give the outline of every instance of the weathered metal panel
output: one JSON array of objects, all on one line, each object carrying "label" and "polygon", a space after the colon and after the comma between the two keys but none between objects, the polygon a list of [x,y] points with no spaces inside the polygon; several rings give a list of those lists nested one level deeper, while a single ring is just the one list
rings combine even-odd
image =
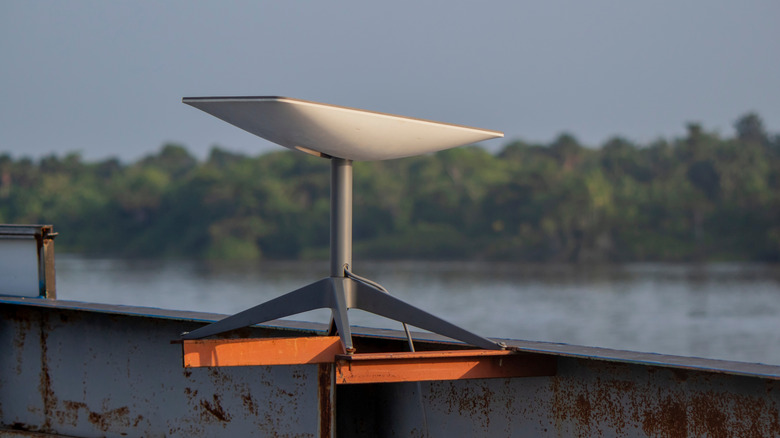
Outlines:
[{"label": "weathered metal panel", "polygon": [[333,372],[318,365],[184,369],[182,365],[181,347],[170,343],[182,330],[191,329],[199,324],[171,320],[19,306],[0,306],[0,376],[0,418],[4,427],[75,436],[230,436],[319,436],[323,431],[330,435],[330,418],[320,418],[324,409],[333,412],[333,385],[328,384]]},{"label": "weathered metal panel", "polygon": [[471,436],[562,437],[780,437],[780,381],[714,374],[703,372],[560,357],[557,376],[552,377],[424,382],[419,385],[422,390],[422,406],[414,384],[398,385],[381,384],[338,387],[339,412],[337,423],[340,436],[417,436],[428,424],[427,437]]},{"label": "weathered metal panel", "polygon": [[[336,385],[333,364],[184,369],[180,345],[170,343],[180,332],[191,330],[218,315],[37,299],[0,297],[0,426],[72,436],[227,436],[337,436],[379,436],[412,436],[667,437],[694,436],[721,437],[780,437],[780,367],[525,341],[507,341],[511,346],[552,358],[558,363],[556,376],[400,383]],[[361,329],[355,340],[360,352],[402,350],[403,332]],[[284,327],[241,329],[241,337],[310,335],[316,325],[277,321],[273,325]],[[454,348],[453,343],[417,342],[422,349]]]}]

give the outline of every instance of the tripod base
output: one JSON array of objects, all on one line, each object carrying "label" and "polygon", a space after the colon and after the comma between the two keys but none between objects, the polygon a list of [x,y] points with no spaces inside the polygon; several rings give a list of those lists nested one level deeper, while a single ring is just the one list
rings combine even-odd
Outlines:
[{"label": "tripod base", "polygon": [[244,327],[320,308],[330,308],[332,312],[332,320],[347,351],[354,351],[347,313],[348,309],[354,308],[366,311],[461,341],[484,349],[499,350],[505,348],[492,341],[463,329],[415,307],[372,286],[347,277],[328,277],[244,311],[188,333],[184,333],[181,338],[187,340],[198,339]]}]

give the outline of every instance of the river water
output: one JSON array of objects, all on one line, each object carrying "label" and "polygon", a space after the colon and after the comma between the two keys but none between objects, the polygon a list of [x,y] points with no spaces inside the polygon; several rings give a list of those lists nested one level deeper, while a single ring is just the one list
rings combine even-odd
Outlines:
[{"label": "river water", "polygon": [[[632,264],[616,266],[534,265],[478,262],[363,262],[353,267],[356,273],[381,283],[395,296],[483,336],[553,342],[780,365],[780,266],[752,264]],[[327,276],[328,262],[299,262],[213,263],[197,261],[123,260],[57,255],[57,297],[62,299],[232,314]],[[349,318],[353,325],[400,328],[398,323],[353,309]],[[329,310],[304,313],[288,319],[327,323]]]}]

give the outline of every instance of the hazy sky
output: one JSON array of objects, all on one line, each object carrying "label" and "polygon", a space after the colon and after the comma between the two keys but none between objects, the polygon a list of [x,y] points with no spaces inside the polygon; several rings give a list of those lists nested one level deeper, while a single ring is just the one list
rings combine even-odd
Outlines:
[{"label": "hazy sky", "polygon": [[230,150],[252,153],[277,147],[181,103],[183,96],[232,95],[279,95],[505,131],[507,138],[484,143],[494,151],[514,138],[547,142],[563,131],[571,132],[584,143],[597,146],[616,134],[641,142],[684,135],[686,122],[699,121],[707,128],[731,136],[734,119],[749,111],[759,112],[770,132],[780,132],[780,5],[779,1],[669,0],[645,2],[609,1],[433,1],[351,2],[255,1],[251,2],[31,1],[0,1],[0,150],[16,157],[80,151],[89,160],[117,156],[128,162],[157,151],[164,142],[180,142],[202,158],[215,143]]}]

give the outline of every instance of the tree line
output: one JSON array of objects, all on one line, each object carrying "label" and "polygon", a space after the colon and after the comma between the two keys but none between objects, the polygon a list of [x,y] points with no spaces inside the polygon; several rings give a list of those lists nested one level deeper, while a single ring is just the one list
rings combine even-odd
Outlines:
[{"label": "tree line", "polygon": [[[476,146],[456,148],[426,156],[354,164],[354,248],[356,256],[375,259],[406,258],[515,260],[539,262],[709,261],[735,260],[780,261],[780,134],[768,134],[760,117],[752,112],[737,119],[733,136],[725,137],[691,122],[684,137],[641,145],[616,136],[597,148],[584,146],[571,134],[562,134],[548,144],[512,141],[495,154]],[[205,161],[198,160],[181,145],[167,144],[155,153],[128,165],[115,159],[87,163],[78,153],[48,156],[37,160],[0,155],[0,223],[55,224],[58,251],[110,256],[191,257],[229,260],[327,258],[329,239],[329,160],[285,150],[250,157],[215,147]]]}]

